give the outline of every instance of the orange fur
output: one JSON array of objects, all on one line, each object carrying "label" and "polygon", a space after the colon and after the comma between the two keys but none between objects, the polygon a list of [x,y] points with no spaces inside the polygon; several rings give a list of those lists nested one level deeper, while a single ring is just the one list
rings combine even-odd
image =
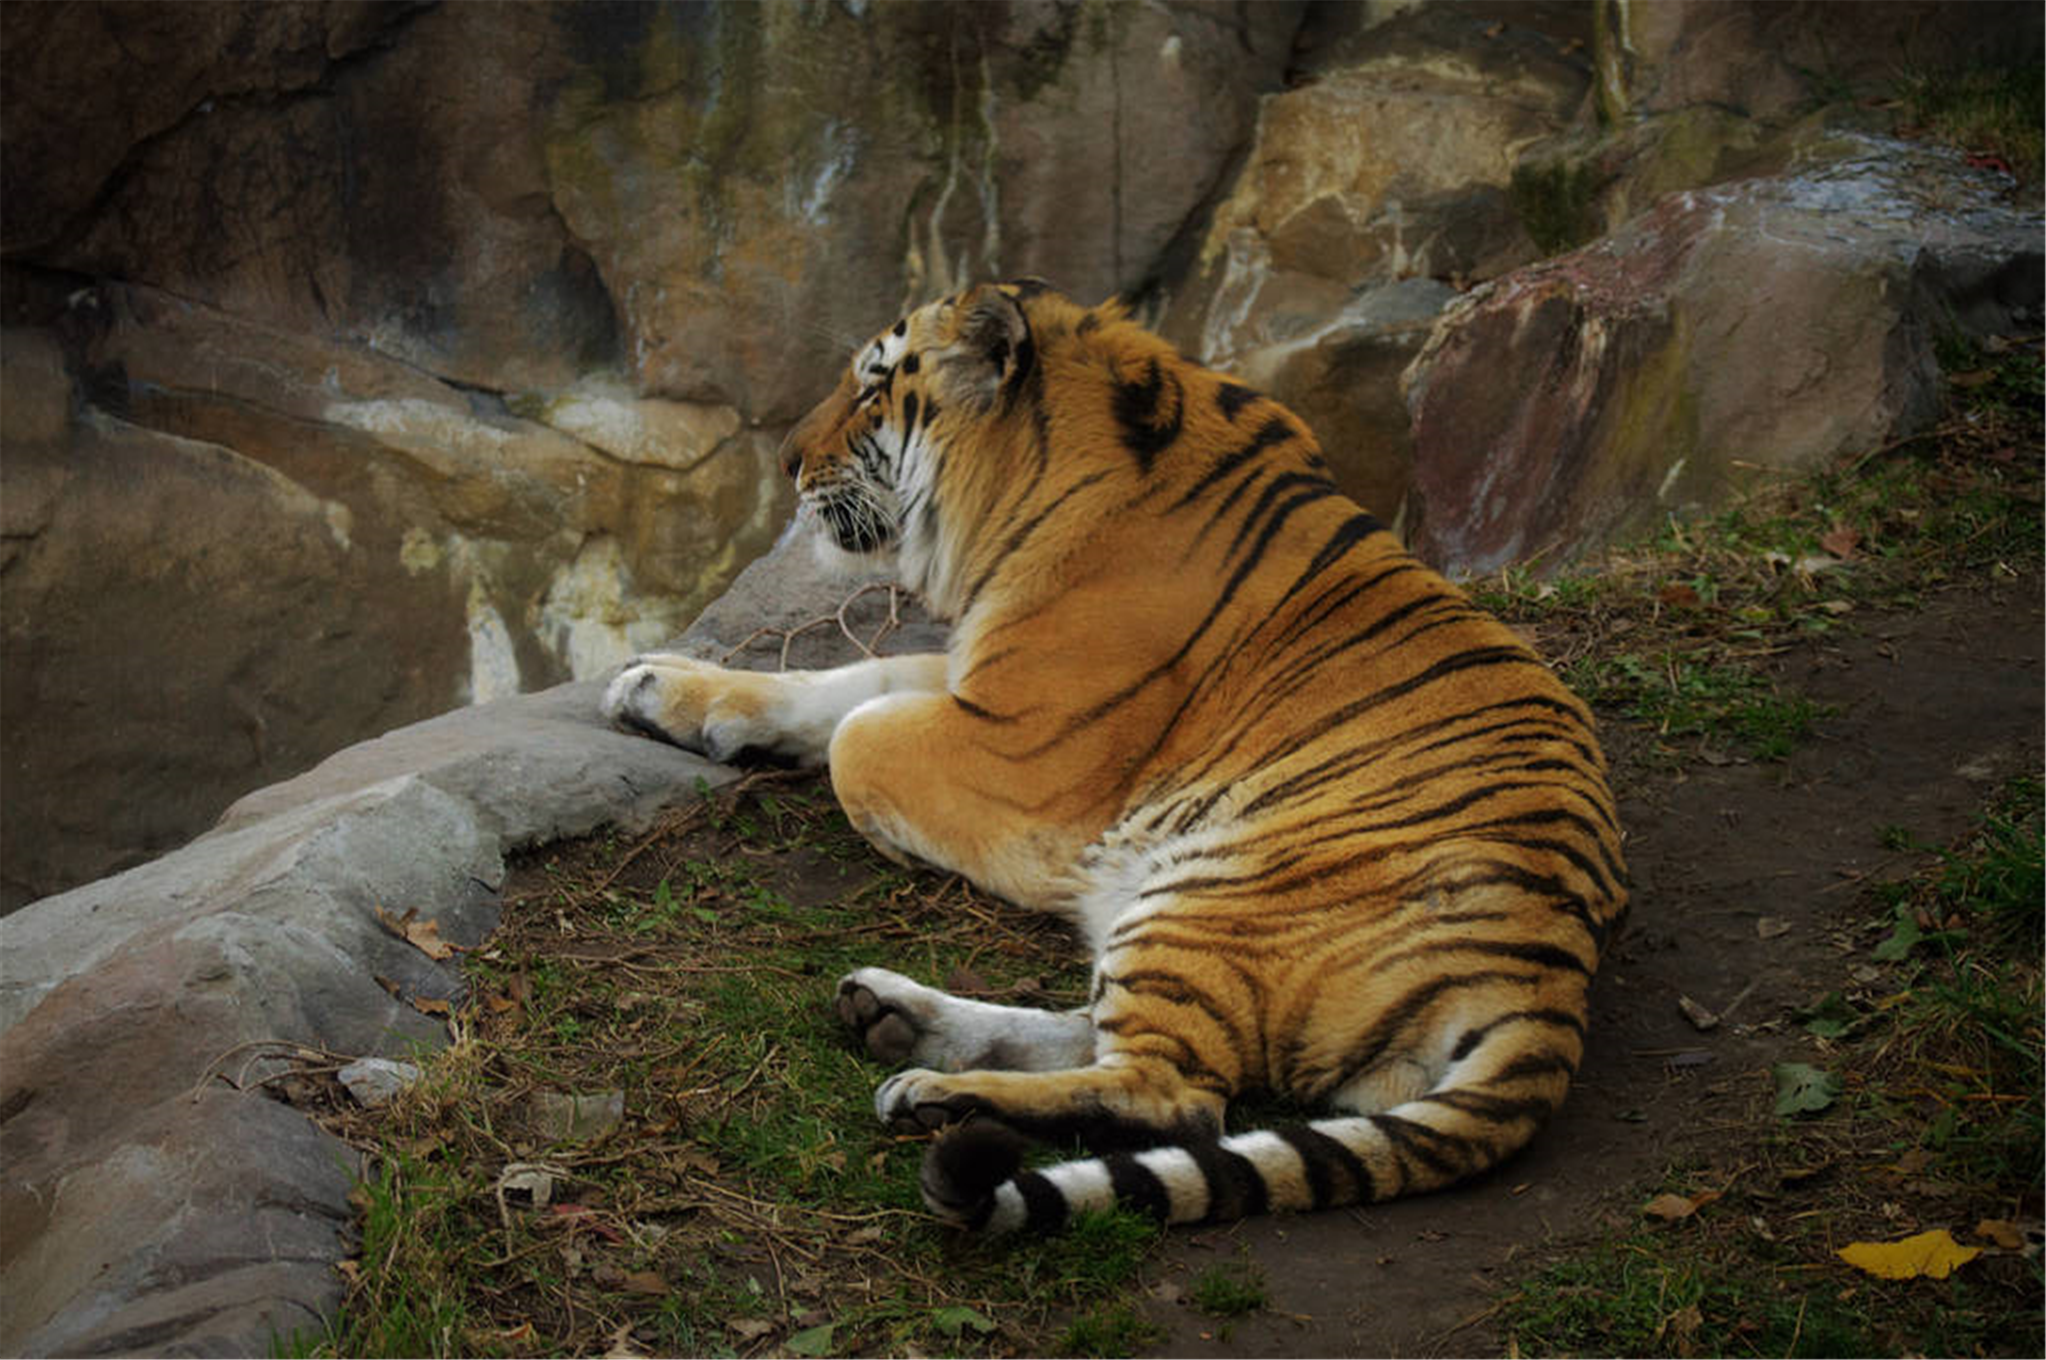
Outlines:
[{"label": "orange fur", "polygon": [[[792,432],[784,456],[820,529],[851,551],[893,551],[906,581],[955,622],[950,648],[912,683],[883,667],[793,681],[750,722],[766,731],[830,724],[825,760],[849,817],[889,853],[939,863],[1012,900],[1073,918],[1095,951],[1091,1056],[1075,1052],[1072,1026],[962,1003],[874,969],[845,980],[839,1008],[864,1033],[892,1015],[930,1062],[889,1079],[876,1098],[881,1117],[914,1128],[978,1118],[1155,1149],[1017,1174],[1006,1151],[962,1142],[926,1165],[926,1199],[964,1224],[1053,1226],[1074,1208],[1121,1199],[1174,1219],[1368,1199],[1444,1184],[1512,1153],[1559,1102],[1582,1054],[1586,990],[1625,898],[1618,830],[1589,713],[1511,631],[1484,614],[1331,485],[1313,435],[1279,404],[1188,360],[1110,305],[1089,310],[1035,285],[1000,285],[923,307],[861,351],[840,386]],[[1330,1105],[1335,1119],[1276,1132],[1219,1138],[1228,1100],[1260,1088]],[[714,675],[662,686],[648,726],[687,741]]]}]

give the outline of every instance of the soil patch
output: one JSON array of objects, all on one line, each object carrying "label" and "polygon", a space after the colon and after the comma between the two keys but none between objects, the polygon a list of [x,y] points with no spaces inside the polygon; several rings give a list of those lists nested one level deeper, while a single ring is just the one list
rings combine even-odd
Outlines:
[{"label": "soil patch", "polygon": [[[921,1143],[875,1130],[866,1109],[881,1070],[838,1035],[829,990],[845,968],[875,962],[993,1001],[1074,1005],[1085,979],[1063,928],[980,895],[958,879],[895,870],[858,841],[817,777],[766,771],[633,842],[602,835],[537,851],[507,884],[504,926],[471,964],[470,1034],[395,1117],[297,1094],[338,1130],[402,1149],[384,1186],[405,1243],[444,1238],[442,1266],[485,1282],[439,1328],[467,1353],[1059,1353],[1300,1356],[1506,1354],[1499,1304],[1516,1283],[1567,1251],[1641,1231],[1641,1205],[1679,1171],[1716,1186],[1771,1161],[1775,1063],[1812,1059],[1814,1042],[1794,1018],[1866,967],[1872,889],[1923,864],[1924,850],[1963,833],[2004,780],[2039,771],[2042,731],[2041,582],[2030,576],[1931,596],[1910,612],[1863,612],[1856,629],[1783,647],[1767,663],[1779,685],[1825,705],[1825,715],[1786,760],[1755,764],[1603,714],[1635,886],[1632,920],[1597,979],[1590,1050],[1566,1108],[1523,1156],[1464,1187],[1387,1204],[1164,1234],[1124,1224],[1095,1239],[968,1244],[929,1228],[914,1193]],[[580,1146],[534,1124],[550,1090],[613,1108],[611,1125]],[[396,1298],[356,1301],[359,1316],[403,1314]],[[536,1176],[552,1202],[523,1200]],[[386,1351],[404,1335],[355,1339]],[[1233,1282],[1241,1312],[1216,1304]]]},{"label": "soil patch", "polygon": [[[1884,848],[1884,829],[1902,827],[1922,842],[1941,843],[1964,831],[1998,781],[2039,769],[2042,734],[2041,582],[2030,574],[2000,587],[1945,591],[1913,612],[1871,616],[1853,638],[1800,645],[1774,661],[1783,679],[1835,710],[1784,763],[1671,764],[1652,732],[1606,714],[1603,729],[1625,827],[1634,888],[1631,924],[1597,979],[1590,1049],[1566,1108],[1525,1154],[1489,1176],[1450,1191],[1358,1210],[1266,1219],[1175,1237],[1163,1255],[1151,1315],[1168,1330],[1153,1354],[1195,1356],[1502,1354],[1490,1314],[1502,1286],[1557,1251],[1638,1223],[1642,1189],[1672,1165],[1752,1141],[1774,1123],[1771,1065],[1810,1058],[1810,1041],[1788,1018],[1847,982],[1866,886],[1923,858]],[[1179,1304],[1189,1280],[1218,1263],[1248,1261],[1263,1271],[1270,1308],[1225,1323]],[[1722,1017],[1717,1028],[1702,1032],[1685,1017],[1681,996]]]}]

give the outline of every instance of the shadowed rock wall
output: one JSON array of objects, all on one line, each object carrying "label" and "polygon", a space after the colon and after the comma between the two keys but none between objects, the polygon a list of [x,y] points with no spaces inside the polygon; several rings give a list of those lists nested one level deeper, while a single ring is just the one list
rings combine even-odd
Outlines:
[{"label": "shadowed rock wall", "polygon": [[[1758,262],[1733,246],[1790,211],[1766,183],[1852,161],[1899,184],[1868,136],[1890,117],[1827,99],[1941,63],[2037,58],[2038,7],[2000,4],[1758,4],[1671,0],[1478,0],[1420,5],[1039,0],[962,4],[803,0],[724,4],[110,3],[0,5],[0,349],[5,351],[0,487],[1,908],[148,858],[199,830],[233,797],[394,723],[603,670],[676,632],[775,537],[792,503],[771,457],[783,427],[827,386],[846,349],[908,305],[986,276],[1039,274],[1086,301],[1122,293],[1190,352],[1268,388],[1307,417],[1344,484],[1452,572],[1564,554],[1732,490],[1727,459],[1791,467],[1922,418],[1937,399],[1929,346],[1947,310],[1979,329],[2007,325],[2037,273],[2036,227],[1994,173],[1948,162],[1911,171],[1904,215],[1845,229],[1861,250]],[[1511,298],[1551,297],[1555,331],[1577,335],[1610,319],[1559,279],[1644,294],[1606,358],[1565,382],[1576,412],[1515,407],[1540,372],[1488,346],[1532,330],[1489,317]],[[1725,421],[1726,378],[1825,353],[1832,379],[1768,392],[1782,419]],[[1797,294],[1805,331],[1752,348],[1755,278]],[[1815,332],[1828,298],[1881,290],[1853,338]],[[1710,217],[1665,201],[1709,188],[1731,226],[1709,250],[1684,237]],[[1821,237],[1861,209],[1839,195],[1798,219]],[[1636,272],[1680,256],[1700,261],[1663,294]],[[1575,249],[1626,258],[1527,276]],[[1953,279],[2004,304],[1952,306]],[[1926,262],[1892,258],[1933,236]]]},{"label": "shadowed rock wall", "polygon": [[0,832],[0,905],[10,905],[158,854],[201,828],[238,792],[288,775],[346,742],[458,705],[588,675],[673,635],[779,532],[792,503],[771,459],[782,426],[815,399],[850,345],[915,301],[989,274],[1039,273],[1095,297],[1153,282],[1249,137],[1259,92],[1278,86],[1300,5],[844,4],[79,4],[0,7],[7,61],[0,129],[7,427],[0,574],[8,815]]}]

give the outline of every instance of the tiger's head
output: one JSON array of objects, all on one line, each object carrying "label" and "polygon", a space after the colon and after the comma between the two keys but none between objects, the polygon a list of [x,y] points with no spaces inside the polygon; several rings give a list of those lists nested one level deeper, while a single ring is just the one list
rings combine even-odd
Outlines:
[{"label": "tiger's head", "polygon": [[1039,282],[988,284],[924,305],[859,347],[833,392],[794,427],[780,450],[781,466],[797,484],[800,516],[812,522],[823,546],[870,559],[894,557],[904,583],[935,597],[945,566],[945,526],[958,523],[961,499],[998,463],[1006,417],[1027,407],[1026,393],[1042,379],[1030,311],[1040,304],[1076,312],[1081,309]]}]

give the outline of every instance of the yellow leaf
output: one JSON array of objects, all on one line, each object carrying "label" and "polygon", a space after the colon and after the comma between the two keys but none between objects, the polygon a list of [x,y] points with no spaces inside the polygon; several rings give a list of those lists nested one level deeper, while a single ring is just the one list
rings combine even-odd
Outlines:
[{"label": "yellow leaf", "polygon": [[1688,1197],[1672,1193],[1666,1193],[1656,1197],[1643,1206],[1642,1214],[1673,1222],[1689,1217],[1699,1209],[1721,1197],[1721,1192],[1707,1190]]},{"label": "yellow leaf", "polygon": [[2023,1239],[2017,1227],[2009,1221],[1984,1219],[1979,1222],[1975,1229],[1975,1236],[1987,1238],[2006,1250],[2017,1250],[2023,1247]]},{"label": "yellow leaf", "polygon": [[393,934],[407,941],[435,960],[444,960],[456,953],[458,947],[440,937],[437,920],[418,920],[416,909],[409,909],[400,917],[394,917],[379,906],[373,904],[372,909],[378,920]]},{"label": "yellow leaf", "polygon": [[1938,1279],[1946,1278],[1954,1269],[1979,1255],[1982,1248],[1958,1244],[1946,1229],[1935,1229],[1889,1243],[1856,1242],[1836,1252],[1842,1259],[1864,1272],[1888,1279],[1903,1279],[1927,1276]]},{"label": "yellow leaf", "polygon": [[1674,1221],[1689,1217],[1698,1207],[1690,1198],[1672,1193],[1665,1193],[1656,1197],[1643,1206],[1642,1214],[1670,1221]]}]

